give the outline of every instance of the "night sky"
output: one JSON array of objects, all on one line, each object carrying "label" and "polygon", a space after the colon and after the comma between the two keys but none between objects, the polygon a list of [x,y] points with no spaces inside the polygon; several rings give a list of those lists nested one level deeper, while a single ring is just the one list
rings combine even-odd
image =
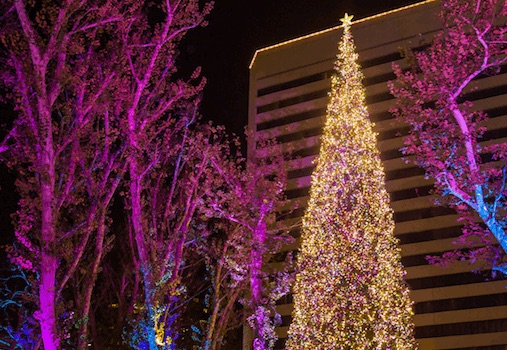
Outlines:
[{"label": "night sky", "polygon": [[209,17],[209,26],[191,31],[181,46],[181,65],[191,67],[202,66],[204,75],[209,80],[204,92],[201,111],[205,119],[226,125],[231,132],[243,135],[243,129],[247,122],[248,90],[248,67],[255,50],[274,44],[338,25],[345,12],[352,14],[358,19],[421,1],[414,0],[312,0],[217,0],[214,9]]}]

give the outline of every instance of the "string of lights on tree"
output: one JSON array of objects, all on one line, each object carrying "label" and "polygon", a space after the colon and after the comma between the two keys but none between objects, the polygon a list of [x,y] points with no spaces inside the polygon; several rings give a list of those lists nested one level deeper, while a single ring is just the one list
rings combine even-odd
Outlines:
[{"label": "string of lights on tree", "polygon": [[385,176],[376,142],[376,134],[373,130],[373,123],[369,120],[365,100],[365,92],[354,42],[350,30],[352,16],[346,14],[342,20],[344,31],[335,65],[336,74],[332,79],[332,86],[318,160],[312,178],[309,202],[302,223],[302,244],[298,257],[298,271],[294,288],[294,303],[293,320],[290,326],[286,349],[417,349],[413,334],[412,312],[408,289],[403,279],[405,272],[401,263],[401,256],[394,233],[394,222],[385,185]]}]

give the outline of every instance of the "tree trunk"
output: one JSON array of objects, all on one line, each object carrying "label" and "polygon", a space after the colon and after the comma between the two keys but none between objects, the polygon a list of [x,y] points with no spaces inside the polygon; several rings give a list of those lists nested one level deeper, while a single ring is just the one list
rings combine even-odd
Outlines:
[{"label": "tree trunk", "polygon": [[41,250],[40,287],[39,286],[40,313],[38,319],[41,329],[41,335],[44,346],[44,350],[57,350],[59,347],[59,340],[57,336],[57,331],[55,307],[55,299],[56,271],[57,261],[53,254],[45,249]]},{"label": "tree trunk", "polygon": [[59,348],[59,340],[57,336],[57,327],[55,307],[56,295],[56,280],[57,260],[53,252],[55,240],[55,235],[53,222],[54,220],[52,209],[53,192],[51,186],[43,181],[42,188],[42,233],[43,245],[41,250],[40,265],[40,282],[39,291],[40,313],[38,319],[41,329],[41,336],[45,350],[55,350]]},{"label": "tree trunk", "polygon": [[263,253],[263,248],[265,244],[266,236],[266,223],[261,221],[255,228],[253,232],[253,247],[251,251],[250,266],[251,264],[251,273],[250,280],[252,296],[252,307],[254,314],[254,350],[262,350],[266,349],[265,338],[263,328],[265,322],[265,318],[264,314],[257,313],[258,308],[262,305],[262,275]]},{"label": "tree trunk", "polygon": [[[41,336],[45,350],[55,350],[59,348],[59,340],[57,328],[56,301],[56,273],[58,266],[58,260],[55,253],[56,241],[56,229],[54,213],[55,189],[55,174],[53,140],[51,115],[50,108],[46,107],[44,99],[40,98],[38,102],[39,115],[41,127],[40,128],[41,135],[40,146],[41,152],[38,163],[39,167],[39,176],[41,195],[41,231],[42,245],[40,253],[40,267],[39,304],[40,312],[38,319],[41,329]],[[43,72],[39,75],[44,76]]]},{"label": "tree trunk", "polygon": [[141,192],[141,177],[138,171],[138,165],[136,159],[129,159],[130,182],[131,210],[131,220],[133,233],[140,265],[139,267],[143,276],[144,298],[144,305],[147,311],[146,324],[144,331],[144,335],[147,340],[149,350],[159,350],[156,341],[156,335],[154,318],[155,318],[154,312],[153,287],[150,263],[149,254],[146,248],[144,233],[142,221],[143,214]]},{"label": "tree trunk", "polygon": [[78,332],[78,349],[83,350],[88,349],[88,328],[90,315],[91,301],[93,291],[98,273],[99,268],[103,255],[103,247],[106,229],[105,222],[105,210],[99,214],[99,223],[96,237],[95,252],[95,256],[90,273],[90,277],[86,286],[83,298],[83,302],[84,304],[82,308],[81,320]]},{"label": "tree trunk", "polygon": [[218,318],[218,314],[221,306],[221,295],[220,297],[221,286],[222,272],[224,260],[227,249],[227,244],[224,244],[224,248],[222,250],[222,254],[221,259],[218,260],[218,266],[214,282],[215,289],[214,294],[213,311],[208,324],[208,328],[205,343],[203,349],[206,350],[214,350],[213,341],[216,337],[215,330],[215,326]]},{"label": "tree trunk", "polygon": [[[146,302],[145,306],[147,309],[148,314],[147,315],[145,334],[146,337],[148,341],[148,349],[151,350],[159,350],[159,347],[157,345],[157,334],[155,328],[155,324],[154,320],[156,316],[154,312],[155,309],[153,304],[151,303]],[[146,299],[146,300],[151,298],[147,294]]]}]

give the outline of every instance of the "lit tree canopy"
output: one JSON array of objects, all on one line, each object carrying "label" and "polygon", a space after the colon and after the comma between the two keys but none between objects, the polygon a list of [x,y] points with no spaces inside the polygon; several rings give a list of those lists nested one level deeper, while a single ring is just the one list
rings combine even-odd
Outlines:
[{"label": "lit tree canopy", "polygon": [[376,135],[369,120],[365,102],[365,94],[358,59],[350,29],[352,16],[345,15],[343,37],[339,45],[339,52],[335,66],[337,74],[332,78],[332,85],[318,161],[312,177],[309,203],[303,219],[302,244],[298,257],[298,271],[294,291],[295,307],[287,345],[287,349],[416,349],[413,335],[412,312],[396,239],[393,235],[394,223],[385,184],[385,177],[376,143]]},{"label": "lit tree canopy", "polygon": [[[483,137],[494,138],[485,133],[487,127],[495,123],[488,122],[486,114],[473,108],[469,95],[480,79],[499,72],[500,67],[506,63],[507,43],[505,17],[507,13],[507,2],[503,0],[444,0],[440,16],[443,30],[435,35],[431,45],[427,50],[409,54],[411,69],[404,71],[396,64],[393,69],[398,79],[390,84],[391,93],[398,99],[393,112],[400,121],[410,124],[411,129],[405,141],[406,147],[402,150],[405,155],[415,155],[415,163],[426,170],[428,176],[434,178],[438,202],[456,208],[464,225],[463,234],[457,242],[468,249],[448,252],[438,262],[454,259],[475,261],[480,260],[487,261],[494,269],[507,274],[506,260],[507,240],[505,215],[507,170],[505,166],[507,143],[489,140],[479,143]],[[499,117],[505,114],[492,108],[491,117]]]}]

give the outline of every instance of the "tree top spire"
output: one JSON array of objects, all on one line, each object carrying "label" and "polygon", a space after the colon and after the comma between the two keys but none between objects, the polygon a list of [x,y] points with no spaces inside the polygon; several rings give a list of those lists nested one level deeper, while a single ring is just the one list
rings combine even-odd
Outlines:
[{"label": "tree top spire", "polygon": [[343,23],[344,27],[350,27],[352,23],[352,17],[353,19],[354,15],[349,15],[346,13],[345,13],[344,17],[339,20]]}]

